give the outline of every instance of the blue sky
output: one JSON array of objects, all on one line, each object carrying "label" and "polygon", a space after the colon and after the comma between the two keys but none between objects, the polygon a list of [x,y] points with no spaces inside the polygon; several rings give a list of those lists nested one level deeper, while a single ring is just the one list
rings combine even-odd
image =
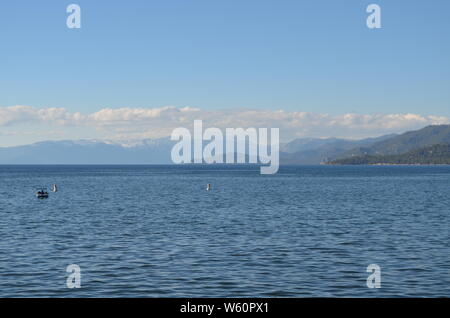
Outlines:
[{"label": "blue sky", "polygon": [[[170,105],[181,108],[187,106],[208,110],[236,109],[241,108],[311,112],[337,115],[349,113],[364,114],[413,113],[423,115],[450,116],[450,2],[446,0],[398,0],[394,1],[328,0],[155,0],[106,1],[96,0],[52,1],[48,0],[30,1],[16,0],[0,3],[0,107],[24,105],[40,108],[62,107],[70,112],[93,113],[105,108],[156,108]],[[382,29],[371,30],[366,27],[366,6],[375,2],[382,7]],[[66,7],[71,3],[79,4],[82,11],[82,29],[76,30],[66,28]]]}]

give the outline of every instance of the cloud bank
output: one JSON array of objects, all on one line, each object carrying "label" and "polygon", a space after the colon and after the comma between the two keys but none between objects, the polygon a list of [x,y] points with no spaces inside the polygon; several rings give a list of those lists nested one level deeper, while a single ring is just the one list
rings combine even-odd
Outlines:
[{"label": "cloud bank", "polygon": [[[51,132],[56,127],[60,130],[70,130],[70,139],[78,139],[77,131],[82,131],[88,128],[96,132],[91,138],[128,139],[158,138],[169,136],[174,128],[181,127],[192,129],[193,121],[197,119],[202,119],[205,127],[232,128],[243,127],[241,128],[255,127],[280,128],[280,136],[283,141],[287,141],[301,137],[328,137],[361,138],[418,129],[428,125],[437,124],[450,124],[450,118],[441,116],[426,116],[415,114],[352,114],[333,115],[298,111],[272,110],[233,109],[223,110],[203,110],[198,108],[188,107],[179,108],[171,106],[156,108],[121,108],[115,109],[107,108],[88,114],[83,114],[79,112],[71,112],[64,108],[38,108],[30,106],[12,106],[8,107],[0,107],[0,136],[8,137],[13,130],[15,136],[20,135],[19,126],[30,125],[41,135],[46,131]],[[23,130],[23,135],[32,134],[34,130]]]}]

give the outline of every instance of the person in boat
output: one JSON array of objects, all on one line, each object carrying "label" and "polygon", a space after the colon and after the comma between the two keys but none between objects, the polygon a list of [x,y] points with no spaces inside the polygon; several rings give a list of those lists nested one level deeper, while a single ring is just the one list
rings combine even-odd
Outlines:
[{"label": "person in boat", "polygon": [[41,189],[36,192],[37,197],[48,197],[48,193],[45,189]]}]

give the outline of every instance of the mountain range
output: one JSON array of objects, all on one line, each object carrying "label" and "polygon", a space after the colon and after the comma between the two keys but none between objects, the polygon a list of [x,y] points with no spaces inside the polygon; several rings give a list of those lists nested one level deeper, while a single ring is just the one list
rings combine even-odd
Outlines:
[{"label": "mountain range", "polygon": [[349,151],[358,147],[368,147],[376,143],[396,136],[395,134],[378,137],[356,140],[333,138],[320,139],[316,138],[304,138],[296,139],[286,144],[282,144],[280,147],[280,159],[283,164],[300,164],[313,165],[318,164],[344,156]]},{"label": "mountain range", "polygon": [[95,140],[61,141],[47,141],[21,146],[0,148],[0,164],[167,164],[172,163],[170,154],[173,144],[168,137],[160,139],[151,139],[139,141],[125,142],[119,142]]},{"label": "mountain range", "polygon": [[[88,140],[45,141],[23,146],[7,147],[0,147],[0,164],[172,164],[171,151],[175,142],[167,138],[126,141]],[[450,125],[436,125],[426,127],[420,130],[407,132],[399,135],[394,134],[371,138],[356,140],[333,138],[300,138],[280,145],[280,164],[307,164],[312,165],[330,162],[335,164],[339,160],[369,156],[389,156],[403,154],[433,146],[450,144]]]},{"label": "mountain range", "polygon": [[444,164],[450,164],[450,144],[439,144],[412,150],[402,154],[380,155],[368,155],[356,156],[332,161],[328,164],[355,165],[388,165],[392,164],[415,165]]},{"label": "mountain range", "polygon": [[450,164],[450,125],[432,125],[416,131],[412,131],[377,142],[368,147],[364,146],[352,149],[329,161],[332,164]]},{"label": "mountain range", "polygon": [[416,149],[439,144],[450,144],[450,125],[432,125],[419,130],[407,132],[406,133],[382,140],[373,144],[369,147],[365,146],[359,146],[343,154],[344,157],[348,157],[362,155],[392,155],[401,154]]}]

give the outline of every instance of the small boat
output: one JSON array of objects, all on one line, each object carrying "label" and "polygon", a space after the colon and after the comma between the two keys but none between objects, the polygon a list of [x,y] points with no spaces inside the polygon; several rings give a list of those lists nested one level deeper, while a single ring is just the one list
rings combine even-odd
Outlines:
[{"label": "small boat", "polygon": [[206,190],[209,191],[213,188],[212,187],[211,184],[207,184]]},{"label": "small boat", "polygon": [[51,189],[52,192],[57,192],[58,191],[57,186],[55,183],[52,187],[52,191]]},{"label": "small boat", "polygon": [[48,198],[49,196],[49,195],[46,189],[44,188],[39,189],[36,193],[36,197],[40,199]]}]

